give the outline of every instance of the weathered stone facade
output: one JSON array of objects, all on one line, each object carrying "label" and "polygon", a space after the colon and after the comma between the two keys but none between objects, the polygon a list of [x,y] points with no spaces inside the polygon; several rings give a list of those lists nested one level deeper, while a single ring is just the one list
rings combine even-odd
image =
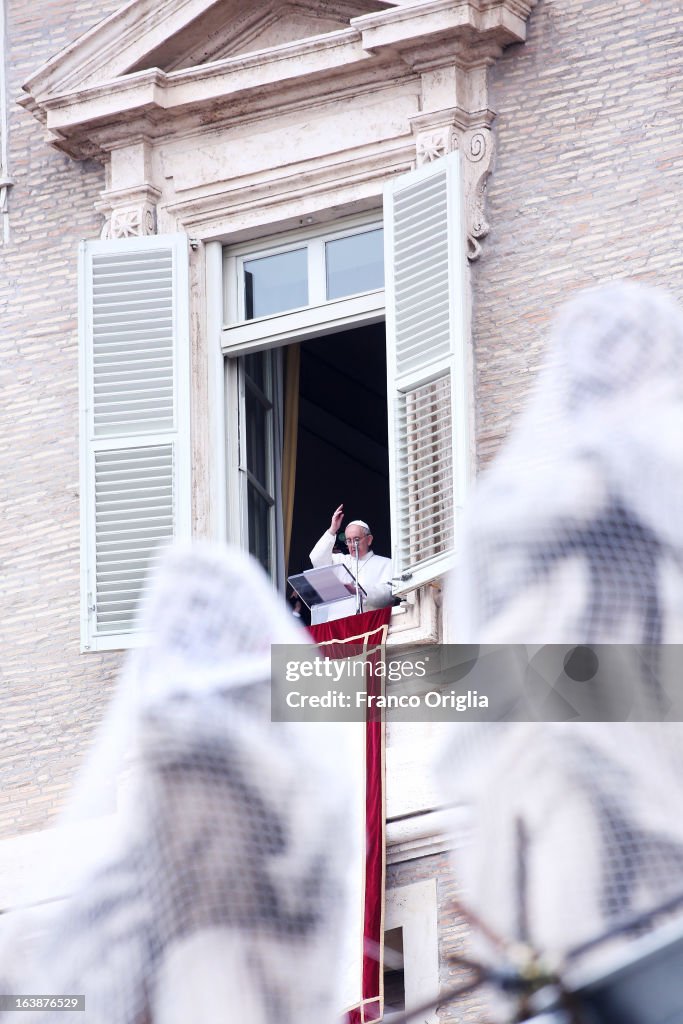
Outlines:
[{"label": "weathered stone facade", "polygon": [[[496,114],[486,202],[470,212],[481,254],[471,271],[477,458],[480,467],[494,455],[521,405],[542,355],[548,325],[559,303],[577,287],[618,277],[634,277],[663,285],[683,300],[683,218],[683,143],[680,135],[683,58],[683,11],[667,0],[539,0],[529,18],[527,42],[509,46],[489,69],[488,105]],[[121,4],[114,0],[98,4],[97,13],[83,0],[36,0],[30,5],[8,0],[8,56],[11,190],[9,200],[11,239],[1,250],[0,300],[2,501],[3,627],[2,695],[3,743],[0,838],[40,829],[52,821],[103,708],[120,661],[120,654],[79,654],[78,391],[76,244],[100,234],[103,219],[94,206],[105,186],[103,168],[93,160],[76,161],[47,145],[39,122],[16,105],[22,83],[53,54]],[[463,948],[464,925],[451,915],[449,900],[455,884],[444,853],[399,862],[389,868],[390,887],[434,877],[438,882],[441,954]],[[417,159],[427,161],[452,145],[451,125],[432,124],[424,133],[416,121]],[[443,1020],[477,1020],[477,1000],[442,1011]],[[441,983],[452,980],[443,966]]]},{"label": "weathered stone facade", "polygon": [[541,0],[530,17],[526,44],[509,47],[490,72],[490,100],[497,113],[495,128],[496,155],[487,195],[487,216],[492,229],[485,243],[486,255],[473,269],[473,334],[477,372],[478,459],[481,465],[491,458],[519,408],[541,357],[549,323],[557,306],[577,288],[626,276],[662,285],[682,300],[683,227],[680,216],[683,175],[683,147],[676,128],[682,112],[683,10],[662,0]]},{"label": "weathered stone facade", "polygon": [[46,827],[58,811],[108,695],[119,661],[118,654],[84,657],[79,650],[79,540],[77,246],[81,238],[98,236],[102,222],[93,205],[104,182],[103,167],[93,162],[76,163],[46,144],[39,124],[17,105],[23,83],[32,70],[118,5],[110,1],[94,7],[82,0],[23,4],[10,0],[7,6],[6,63],[8,85],[9,169],[13,184],[8,198],[10,242],[0,246],[0,359],[2,387],[0,406],[0,452],[3,479],[0,486],[2,663],[0,667],[2,713],[2,794],[0,798],[0,836],[5,837]]},{"label": "weathered stone facade", "polygon": [[[469,978],[467,972],[452,961],[451,957],[472,957],[470,927],[458,913],[454,901],[466,901],[466,897],[458,883],[449,854],[443,853],[409,860],[389,866],[387,873],[387,887],[391,890],[407,886],[426,879],[436,879],[437,897],[437,914],[439,945],[439,983],[441,992],[446,992],[457,987]],[[452,1002],[445,1003],[438,1009],[438,1019],[446,1024],[477,1024],[481,1019],[483,1003],[475,990]]]}]

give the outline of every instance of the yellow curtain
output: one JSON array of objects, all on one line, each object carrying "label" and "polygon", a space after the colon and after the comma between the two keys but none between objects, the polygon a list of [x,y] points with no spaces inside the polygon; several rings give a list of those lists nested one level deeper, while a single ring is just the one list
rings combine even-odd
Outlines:
[{"label": "yellow curtain", "polygon": [[284,413],[282,468],[282,507],[284,542],[284,553],[285,567],[288,567],[294,506],[296,471],[299,400],[300,353],[300,344],[291,344],[285,350]]}]

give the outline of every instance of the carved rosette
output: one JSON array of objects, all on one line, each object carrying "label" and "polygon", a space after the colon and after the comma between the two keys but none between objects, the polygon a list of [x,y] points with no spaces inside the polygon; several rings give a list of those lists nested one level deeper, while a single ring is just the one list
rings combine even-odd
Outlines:
[{"label": "carved rosette", "polygon": [[156,206],[148,201],[134,205],[117,207],[111,210],[110,216],[106,218],[101,237],[115,239],[122,238],[137,237],[155,234],[157,229]]},{"label": "carved rosette", "polygon": [[431,162],[446,155],[457,148],[457,138],[451,125],[430,131],[419,133],[416,139],[416,162],[418,167]]}]

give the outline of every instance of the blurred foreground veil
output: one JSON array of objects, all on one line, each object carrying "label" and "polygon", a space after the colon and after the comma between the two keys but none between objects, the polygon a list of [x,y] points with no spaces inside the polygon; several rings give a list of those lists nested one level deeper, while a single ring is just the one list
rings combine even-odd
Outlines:
[{"label": "blurred foreground veil", "polygon": [[[123,776],[123,792],[107,852],[69,881],[67,900],[15,974],[8,970],[7,949],[0,967],[3,991],[86,995],[86,1012],[72,1017],[94,1024],[210,1024],[237,1021],[309,1024],[335,1020],[340,1008],[336,1000],[335,971],[344,919],[349,805],[341,769],[344,738],[335,724],[270,723],[270,645],[309,642],[256,563],[235,549],[196,545],[171,549],[164,557],[142,617],[152,637],[149,646],[131,655],[68,815],[70,822],[107,811]],[[54,1016],[44,1010],[34,1016],[43,1024]]]},{"label": "blurred foreground veil", "polygon": [[[643,284],[616,282],[581,292],[562,309],[554,324],[548,354],[534,394],[505,447],[472,493],[460,539],[461,564],[452,586],[450,612],[454,640],[461,643],[526,644],[532,657],[539,644],[605,644],[606,658],[632,657],[626,645],[651,645],[638,662],[628,703],[605,709],[602,721],[472,723],[453,726],[440,769],[448,798],[472,808],[473,841],[458,854],[455,866],[463,886],[463,899],[485,926],[473,929],[477,953],[491,964],[501,963],[503,944],[528,943],[560,965],[581,945],[616,928],[610,951],[626,950],[634,935],[620,931],[620,924],[683,893],[683,731],[679,712],[661,687],[662,662],[683,638],[683,313],[669,295]],[[504,1021],[511,1010],[499,999],[493,1015]],[[483,938],[488,928],[501,942]]]}]

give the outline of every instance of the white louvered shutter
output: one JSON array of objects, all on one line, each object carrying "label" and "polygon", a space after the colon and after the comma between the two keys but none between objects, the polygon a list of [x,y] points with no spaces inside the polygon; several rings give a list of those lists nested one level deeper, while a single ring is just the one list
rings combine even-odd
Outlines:
[{"label": "white louvered shutter", "polygon": [[82,592],[81,603],[82,643],[84,650],[130,647],[140,640],[135,631],[135,613],[159,545],[190,532],[188,258],[185,234],[82,243],[80,252],[81,534]]},{"label": "white louvered shutter", "polygon": [[469,377],[464,299],[465,236],[462,226],[459,156],[457,152],[388,183],[385,194],[385,240],[388,386],[392,537],[396,593],[403,593],[442,575],[454,562],[456,521],[468,479],[469,439]]}]

